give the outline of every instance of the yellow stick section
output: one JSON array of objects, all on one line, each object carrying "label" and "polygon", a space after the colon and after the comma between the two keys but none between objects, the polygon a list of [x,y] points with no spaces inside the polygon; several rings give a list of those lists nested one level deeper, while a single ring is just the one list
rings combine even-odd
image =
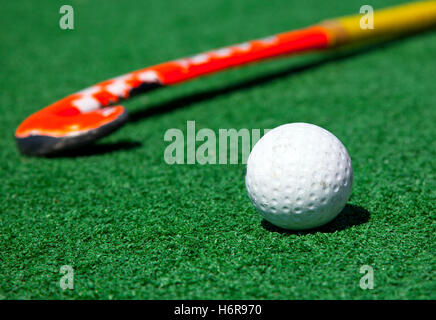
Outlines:
[{"label": "yellow stick section", "polygon": [[414,32],[430,28],[436,26],[436,1],[424,1],[420,2],[414,2],[385,9],[374,11],[373,22],[373,29],[365,29],[361,27],[361,19],[365,25],[368,21],[364,19],[365,14],[344,17],[324,22],[320,25],[324,27],[329,31],[331,38],[330,42],[332,46],[347,43],[360,41],[380,37],[391,37]]}]

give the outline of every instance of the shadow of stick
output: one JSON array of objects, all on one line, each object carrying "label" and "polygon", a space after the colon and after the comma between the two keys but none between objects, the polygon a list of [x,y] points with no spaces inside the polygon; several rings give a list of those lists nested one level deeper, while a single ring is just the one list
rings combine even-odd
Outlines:
[{"label": "shadow of stick", "polygon": [[143,145],[139,142],[135,141],[129,141],[120,141],[113,143],[100,143],[88,145],[77,149],[67,150],[46,157],[49,158],[66,158],[85,157],[104,154],[115,152],[123,150],[129,150],[137,148]]},{"label": "shadow of stick", "polygon": [[[406,34],[405,36],[393,39],[377,40],[380,42],[360,44],[353,44],[333,51],[319,52],[319,56],[316,59],[297,66],[292,66],[284,69],[259,76],[244,81],[218,88],[208,90],[168,100],[130,113],[128,122],[133,123],[141,121],[143,119],[163,114],[198,103],[235,92],[250,89],[257,86],[292,75],[296,75],[337,61],[341,61],[347,59],[366,53],[388,47],[400,42],[406,38],[411,36]],[[433,31],[433,28],[425,32],[421,32],[420,35]]]}]

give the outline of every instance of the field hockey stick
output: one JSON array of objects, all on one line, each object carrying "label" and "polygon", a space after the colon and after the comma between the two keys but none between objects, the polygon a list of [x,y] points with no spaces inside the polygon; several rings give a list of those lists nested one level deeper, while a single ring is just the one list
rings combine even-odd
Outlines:
[{"label": "field hockey stick", "polygon": [[304,29],[279,34],[269,37],[219,49],[193,56],[160,64],[129,73],[100,83],[64,98],[44,108],[25,119],[16,130],[15,135],[19,150],[25,155],[43,156],[82,146],[109,134],[125,123],[127,119],[127,112],[125,108],[116,104],[133,96],[160,87],[172,85],[215,72],[257,61],[282,55],[302,53],[338,47],[343,45],[381,37],[393,37],[429,28],[436,25],[436,1],[426,1],[407,4],[374,12],[374,29],[362,29],[360,25],[362,16],[357,15],[326,21]]}]

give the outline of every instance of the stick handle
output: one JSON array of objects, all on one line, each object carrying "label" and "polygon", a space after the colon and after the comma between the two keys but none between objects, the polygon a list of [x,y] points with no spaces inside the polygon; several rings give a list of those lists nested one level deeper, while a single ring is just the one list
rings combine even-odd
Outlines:
[{"label": "stick handle", "polygon": [[395,37],[401,35],[415,32],[431,28],[436,26],[436,1],[423,1],[419,2],[414,2],[375,11],[373,17],[373,29],[369,28],[362,28],[361,23],[365,24],[365,19],[364,14],[348,16],[326,21],[320,24],[330,30],[332,45],[340,45],[346,43],[356,42],[383,37]]}]

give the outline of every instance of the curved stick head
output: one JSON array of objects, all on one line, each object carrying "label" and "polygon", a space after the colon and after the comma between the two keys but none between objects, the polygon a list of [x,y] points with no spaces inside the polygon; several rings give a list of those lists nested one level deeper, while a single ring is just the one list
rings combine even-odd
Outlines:
[{"label": "curved stick head", "polygon": [[126,122],[128,117],[127,110],[121,106],[116,106],[106,107],[83,113],[74,108],[56,108],[56,104],[43,109],[24,120],[16,130],[15,136],[18,147],[21,153],[32,156],[49,156],[63,151],[77,148],[90,143],[111,133],[119,128]]}]

